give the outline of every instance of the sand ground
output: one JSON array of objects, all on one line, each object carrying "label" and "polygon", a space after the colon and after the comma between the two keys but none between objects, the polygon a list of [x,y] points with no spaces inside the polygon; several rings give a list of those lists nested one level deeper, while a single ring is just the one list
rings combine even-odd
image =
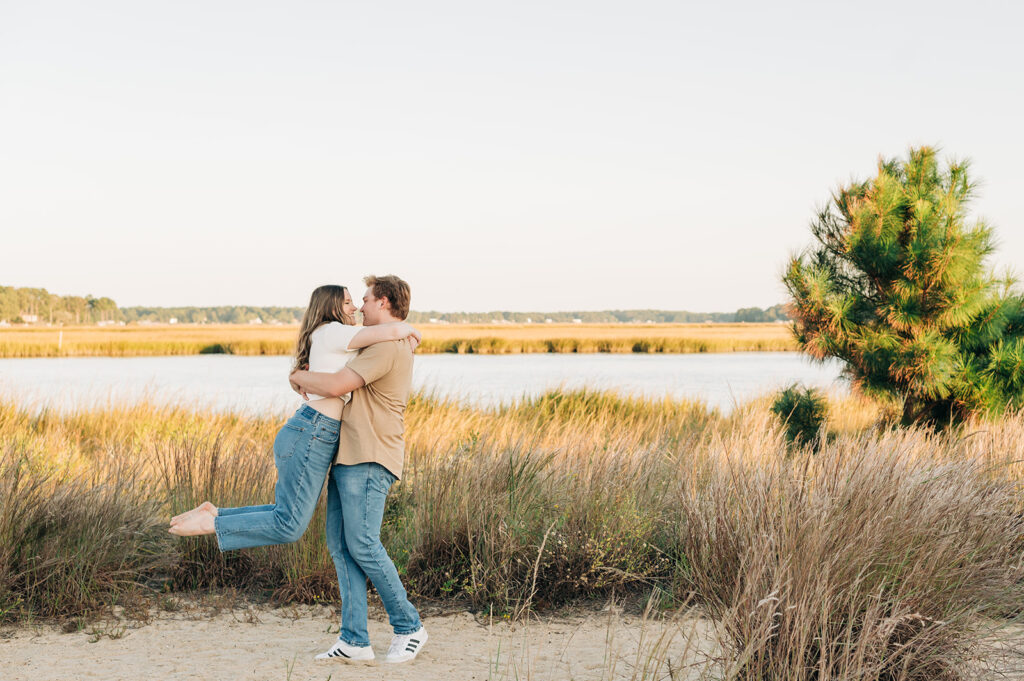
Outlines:
[{"label": "sand ground", "polygon": [[[392,635],[382,609],[371,609],[370,634],[378,659],[375,665],[357,665],[334,661],[314,661],[313,656],[329,647],[337,637],[337,613],[333,608],[300,606],[276,609],[258,606],[221,608],[193,604],[174,612],[152,613],[145,623],[122,615],[66,633],[54,623],[22,625],[0,630],[0,681],[137,681],[141,680],[264,681],[384,681],[538,681],[695,680],[707,671],[719,652],[712,643],[712,622],[691,612],[648,616],[626,613],[614,605],[532,618],[526,622],[513,623],[484,614],[463,612],[422,616],[430,638],[417,660],[396,666],[382,662]],[[1024,627],[1015,623],[1004,630],[1006,645],[998,661],[990,657],[979,678],[1024,679]]]},{"label": "sand ground", "polygon": [[[313,660],[314,655],[328,648],[337,637],[337,614],[327,607],[298,607],[278,609],[251,606],[213,614],[200,608],[155,615],[147,624],[122,619],[88,625],[70,634],[53,624],[22,625],[0,633],[0,681],[138,680],[142,679],[223,681],[232,680],[413,680],[420,681],[501,679],[570,680],[639,679],[645,666],[660,665],[662,671],[650,678],[669,678],[667,664],[676,669],[703,659],[709,647],[710,624],[693,615],[650,618],[627,614],[613,606],[514,623],[468,612],[423,617],[430,639],[416,660],[397,666],[382,662],[392,635],[382,611],[371,611],[370,636],[379,661],[373,666]],[[679,680],[691,673],[675,674]]]}]

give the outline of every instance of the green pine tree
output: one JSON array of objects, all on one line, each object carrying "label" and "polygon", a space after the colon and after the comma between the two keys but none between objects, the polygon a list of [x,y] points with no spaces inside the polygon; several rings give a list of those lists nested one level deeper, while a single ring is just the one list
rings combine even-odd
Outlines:
[{"label": "green pine tree", "polygon": [[816,242],[806,253],[791,260],[782,279],[790,293],[795,336],[801,349],[815,359],[838,358],[845,363],[844,372],[858,390],[902,401],[903,422],[941,425],[975,414],[998,415],[1006,409],[1020,407],[1024,401],[1024,301],[1010,277],[995,277],[986,261],[994,249],[991,229],[981,220],[968,224],[966,209],[974,191],[966,162],[951,162],[942,167],[933,148],[911,149],[907,159],[880,160],[876,177],[840,188],[810,226]]}]

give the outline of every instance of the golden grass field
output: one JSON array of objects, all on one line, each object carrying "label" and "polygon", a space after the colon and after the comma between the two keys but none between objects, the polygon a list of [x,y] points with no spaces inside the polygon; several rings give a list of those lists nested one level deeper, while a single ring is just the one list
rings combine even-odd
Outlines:
[{"label": "golden grass field", "polygon": [[[544,352],[681,353],[751,351],[791,351],[797,349],[787,324],[578,324],[436,325],[418,325],[424,335],[420,353],[509,354]],[[0,329],[0,358],[79,356],[148,356],[217,353],[241,355],[291,355],[297,331],[297,326],[194,325],[132,326],[124,327],[29,327]]]},{"label": "golden grass field", "polygon": [[[852,397],[832,402],[825,436],[808,448],[788,447],[766,398],[747,403],[726,415],[695,402],[633,398],[586,390],[557,391],[499,408],[474,408],[417,394],[406,411],[406,471],[390,493],[381,536],[416,604],[438,603],[523,622],[535,611],[635,592],[666,613],[695,602],[712,628],[719,671],[701,680],[817,681],[847,679],[886,681],[965,681],[993,653],[1024,655],[1021,643],[996,638],[1024,609],[1022,578],[1024,413],[943,432],[894,427],[891,408]],[[207,498],[226,506],[270,502],[275,480],[272,444],[280,420],[145,404],[61,413],[0,400],[0,624],[54,619],[72,632],[97,617],[146,619],[152,606],[172,612],[186,599],[205,593],[245,594],[283,604],[337,604],[336,572],[324,544],[323,504],[305,535],[293,544],[221,554],[212,537],[177,539],[166,533],[168,518]],[[678,656],[626,677],[639,681],[680,678]]]}]

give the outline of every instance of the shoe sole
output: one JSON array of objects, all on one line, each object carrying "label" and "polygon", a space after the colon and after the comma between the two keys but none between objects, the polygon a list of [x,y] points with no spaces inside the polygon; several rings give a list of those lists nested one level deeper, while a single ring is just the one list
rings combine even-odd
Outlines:
[{"label": "shoe sole", "polygon": [[377,662],[376,658],[349,658],[338,656],[339,657],[315,658],[315,662],[324,663],[330,663],[339,662],[343,664],[371,666],[377,666]]}]

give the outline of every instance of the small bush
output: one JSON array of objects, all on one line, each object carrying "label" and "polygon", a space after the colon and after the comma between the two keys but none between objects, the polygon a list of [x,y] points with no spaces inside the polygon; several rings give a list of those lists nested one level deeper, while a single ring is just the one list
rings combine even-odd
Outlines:
[{"label": "small bush", "polygon": [[772,404],[771,411],[783,421],[787,440],[790,444],[801,446],[814,440],[818,435],[827,415],[828,407],[827,399],[815,388],[801,388],[794,384],[779,392]]}]

